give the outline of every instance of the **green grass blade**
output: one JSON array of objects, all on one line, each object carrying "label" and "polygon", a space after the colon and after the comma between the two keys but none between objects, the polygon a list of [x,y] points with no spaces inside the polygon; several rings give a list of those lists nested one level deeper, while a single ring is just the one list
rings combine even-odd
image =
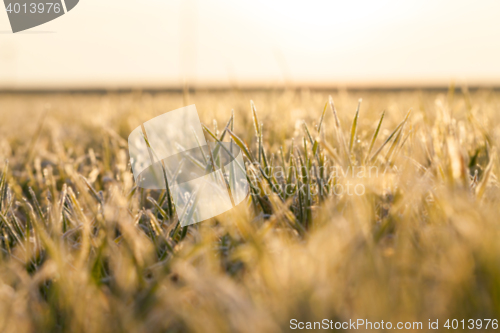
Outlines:
[{"label": "green grass blade", "polygon": [[373,155],[370,159],[370,163],[373,162],[386,145],[389,143],[394,136],[394,135],[398,133],[398,132],[408,119],[411,113],[411,109],[407,114],[405,118],[396,128],[389,136],[384,142],[381,146]]},{"label": "green grass blade", "polygon": [[304,120],[303,124],[307,137],[311,143],[311,146],[314,142],[314,141],[309,130],[305,121]]},{"label": "green grass blade", "polygon": [[349,147],[349,153],[352,154],[352,152],[354,144],[357,131],[357,127],[359,115],[360,106],[362,101],[362,99],[359,99],[358,104],[358,106],[352,123],[351,130],[350,140]]},{"label": "green grass blade", "polygon": [[372,151],[374,145],[379,133],[385,114],[385,110],[384,110],[379,121],[376,129],[373,135],[370,146],[365,158],[365,163],[367,162],[370,155]]},{"label": "green grass blade", "polygon": [[238,146],[239,146],[250,161],[255,162],[255,160],[249,149],[245,143],[236,135],[230,130],[228,128],[228,132]]}]

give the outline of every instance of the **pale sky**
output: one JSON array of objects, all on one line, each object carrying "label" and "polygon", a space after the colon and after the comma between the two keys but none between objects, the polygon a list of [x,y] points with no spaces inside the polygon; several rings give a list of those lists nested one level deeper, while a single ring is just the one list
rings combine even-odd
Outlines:
[{"label": "pale sky", "polygon": [[82,0],[71,12],[49,23],[18,34],[11,34],[6,11],[0,10],[0,88],[41,88],[140,87],[181,86],[184,79],[193,85],[279,85],[284,83],[325,85],[404,84],[446,84],[450,82],[500,84],[500,1],[433,1],[421,0],[379,1],[210,0]]}]

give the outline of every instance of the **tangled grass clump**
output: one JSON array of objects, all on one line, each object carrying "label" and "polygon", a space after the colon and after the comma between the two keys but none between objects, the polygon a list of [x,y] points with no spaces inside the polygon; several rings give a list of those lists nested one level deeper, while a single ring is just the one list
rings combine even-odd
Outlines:
[{"label": "tangled grass clump", "polygon": [[[500,313],[500,225],[497,212],[500,204],[498,146],[500,135],[500,94],[496,91],[455,92],[452,88],[447,94],[431,91],[358,91],[364,98],[363,104],[344,90],[330,96],[319,91],[283,91],[164,93],[90,94],[0,95],[0,158],[6,161],[0,176],[0,332],[288,332],[291,318],[304,321],[367,319],[374,321],[419,321],[457,319],[499,319]],[[232,140],[244,153],[248,178],[252,186],[247,200],[232,210],[205,222],[182,228],[166,192],[136,188],[128,160],[126,136],[142,121],[189,103],[196,103],[204,125],[207,141]]]}]

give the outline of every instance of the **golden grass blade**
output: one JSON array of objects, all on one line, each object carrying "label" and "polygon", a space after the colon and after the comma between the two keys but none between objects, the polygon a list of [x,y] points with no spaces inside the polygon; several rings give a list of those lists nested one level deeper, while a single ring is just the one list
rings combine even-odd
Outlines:
[{"label": "golden grass blade", "polygon": [[330,94],[329,99],[329,103],[333,112],[336,126],[337,139],[338,143],[342,146],[350,165],[350,159],[348,150],[345,138],[343,133],[338,115],[334,103],[332,96]]},{"label": "golden grass blade", "polygon": [[6,216],[4,216],[0,211],[0,220],[9,230],[12,236],[16,239],[18,244],[21,246],[24,251],[26,250],[24,245],[16,231],[14,230],[12,226],[9,222]]},{"label": "golden grass blade", "polygon": [[340,121],[338,117],[338,116],[334,103],[332,96],[330,94],[329,99],[329,103],[331,107],[334,117],[337,130],[341,128]]},{"label": "golden grass blade", "polygon": [[325,116],[328,106],[328,101],[327,104],[326,102],[321,116],[320,119],[317,130],[318,134],[322,133],[321,132],[322,125],[324,120]]},{"label": "golden grass blade", "polygon": [[476,194],[477,198],[481,199],[484,195],[490,179],[491,178],[493,166],[497,159],[497,155],[495,151],[491,156],[488,164],[483,174],[482,180],[480,182],[476,189]]},{"label": "golden grass blade", "polygon": [[253,120],[254,124],[255,132],[257,137],[260,137],[261,131],[260,133],[260,128],[259,124],[260,124],[258,117],[256,108],[254,103],[252,99],[250,102],[251,106]]},{"label": "golden grass blade", "polygon": [[319,142],[321,145],[333,159],[338,165],[342,165],[341,159],[333,147],[325,141],[321,139],[320,140]]}]

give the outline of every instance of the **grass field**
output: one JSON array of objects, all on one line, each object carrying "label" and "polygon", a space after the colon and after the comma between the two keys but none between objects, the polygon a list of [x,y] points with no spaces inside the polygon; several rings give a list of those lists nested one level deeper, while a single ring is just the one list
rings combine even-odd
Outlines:
[{"label": "grass field", "polygon": [[[291,319],[309,323],[326,319],[341,322],[360,319],[389,322],[422,322],[424,332],[430,321],[438,320],[441,331],[447,319],[482,319],[483,331],[487,320],[500,318],[500,206],[498,144],[500,137],[500,92],[491,90],[450,91],[201,91],[181,93],[65,94],[0,94],[0,153],[1,165],[0,200],[0,332],[289,332]],[[247,201],[221,216],[185,228],[177,227],[177,215],[164,192],[136,189],[128,160],[127,138],[131,130],[153,117],[189,104],[196,104],[201,120],[216,138],[233,139],[246,151],[247,173],[254,186]],[[206,140],[215,140],[207,130]]]}]

